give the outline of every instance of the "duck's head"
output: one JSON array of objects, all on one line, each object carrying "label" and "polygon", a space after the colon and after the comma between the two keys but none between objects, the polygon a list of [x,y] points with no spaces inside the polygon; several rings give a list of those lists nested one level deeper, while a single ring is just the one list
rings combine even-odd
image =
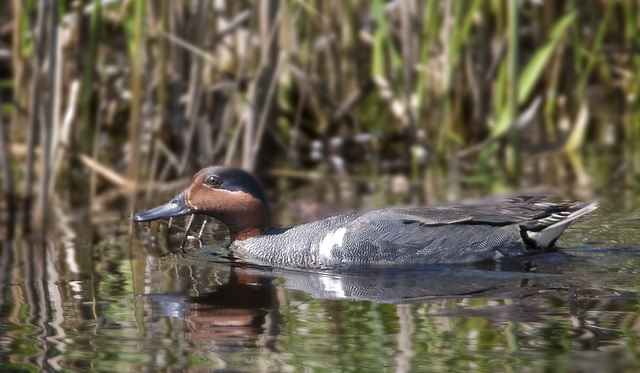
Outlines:
[{"label": "duck's head", "polygon": [[245,239],[262,235],[270,226],[270,222],[267,204],[262,189],[256,180],[248,173],[242,170],[221,166],[213,166],[202,169],[194,175],[189,186],[168,203],[134,215],[133,220],[137,222],[143,222],[191,214],[203,214],[216,218],[228,227],[232,241]]}]

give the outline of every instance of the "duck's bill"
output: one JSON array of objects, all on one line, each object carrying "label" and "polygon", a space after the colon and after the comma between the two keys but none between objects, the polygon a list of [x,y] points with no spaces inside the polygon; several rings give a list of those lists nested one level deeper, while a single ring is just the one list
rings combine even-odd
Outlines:
[{"label": "duck's bill", "polygon": [[134,215],[133,220],[137,222],[144,222],[173,217],[180,216],[192,213],[192,209],[185,203],[185,192],[182,192],[169,202],[165,204]]}]

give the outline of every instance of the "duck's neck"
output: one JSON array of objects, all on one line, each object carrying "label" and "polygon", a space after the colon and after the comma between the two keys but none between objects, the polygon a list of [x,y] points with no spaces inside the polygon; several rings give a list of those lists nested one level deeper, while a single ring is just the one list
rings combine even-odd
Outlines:
[{"label": "duck's neck", "polygon": [[269,230],[271,226],[268,212],[265,207],[264,211],[244,214],[233,214],[227,218],[219,219],[226,224],[229,230],[231,242],[257,237],[261,236]]},{"label": "duck's neck", "polygon": [[246,240],[247,239],[262,236],[269,228],[268,226],[266,229],[254,228],[249,228],[242,230],[238,232],[235,232],[230,229],[230,236],[231,242]]}]

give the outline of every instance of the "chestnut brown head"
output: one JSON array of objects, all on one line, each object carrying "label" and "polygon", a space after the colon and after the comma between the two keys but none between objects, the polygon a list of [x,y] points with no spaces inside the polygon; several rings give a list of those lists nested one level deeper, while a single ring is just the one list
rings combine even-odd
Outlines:
[{"label": "chestnut brown head", "polygon": [[269,215],[266,201],[262,189],[256,180],[248,173],[242,170],[223,166],[213,166],[202,169],[194,175],[189,186],[181,193],[169,202],[165,204],[135,215],[133,220],[139,222],[149,221],[194,213],[207,215],[218,219],[229,228],[232,240],[239,240],[261,235],[270,227]]}]

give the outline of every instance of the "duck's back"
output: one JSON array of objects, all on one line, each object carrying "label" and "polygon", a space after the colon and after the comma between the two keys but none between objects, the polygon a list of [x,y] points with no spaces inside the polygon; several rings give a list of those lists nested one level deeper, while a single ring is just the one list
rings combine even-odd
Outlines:
[{"label": "duck's back", "polygon": [[572,220],[595,209],[596,203],[572,204],[559,204],[543,203],[532,197],[516,198],[493,204],[444,206],[415,206],[383,209],[332,217],[286,229],[274,229],[263,236],[234,243],[234,249],[238,256],[256,262],[281,266],[314,268],[333,267],[359,267],[473,263],[498,258],[522,255],[549,248]]}]

